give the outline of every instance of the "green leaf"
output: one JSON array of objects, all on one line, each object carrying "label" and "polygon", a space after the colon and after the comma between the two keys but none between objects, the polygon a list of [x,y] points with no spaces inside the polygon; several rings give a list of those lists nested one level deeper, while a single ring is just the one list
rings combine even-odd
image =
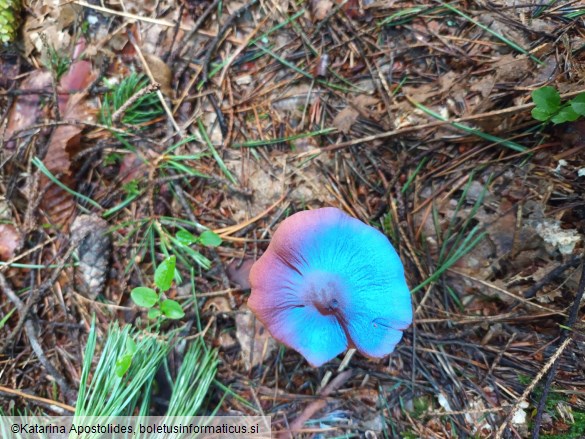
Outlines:
[{"label": "green leaf", "polygon": [[127,354],[132,355],[137,352],[137,346],[135,342],[132,338],[127,338],[126,341],[126,350]]},{"label": "green leaf", "polygon": [[185,245],[189,245],[195,243],[193,242],[197,242],[197,238],[189,232],[185,230],[179,230],[176,234],[176,238],[181,244]]},{"label": "green leaf", "polygon": [[174,300],[168,299],[162,302],[160,307],[162,312],[164,316],[170,319],[181,319],[185,314],[180,304]]},{"label": "green leaf", "polygon": [[555,88],[550,86],[546,86],[539,89],[534,90],[531,95],[534,102],[536,106],[542,110],[547,112],[550,114],[554,113],[560,108],[561,100],[560,96],[558,92]]},{"label": "green leaf", "polygon": [[165,259],[157,268],[154,277],[154,281],[156,286],[163,292],[168,290],[171,286],[175,274],[176,258],[174,255]]},{"label": "green leaf", "polygon": [[566,122],[571,122],[576,120],[579,118],[579,114],[576,113],[571,106],[567,106],[560,109],[559,113],[552,117],[551,120],[554,124],[558,124]]},{"label": "green leaf", "polygon": [[157,308],[152,308],[148,310],[147,316],[148,318],[153,320],[157,318],[161,315],[161,311]]},{"label": "green leaf", "polygon": [[542,121],[548,121],[551,117],[552,115],[538,107],[534,107],[531,112],[532,116],[535,120]]},{"label": "green leaf", "polygon": [[569,102],[572,108],[578,115],[585,116],[585,93],[581,93],[574,98],[570,101]]},{"label": "green leaf", "polygon": [[159,299],[157,292],[150,288],[144,287],[136,287],[131,292],[131,297],[134,302],[139,306],[150,308],[156,304]]},{"label": "green leaf", "polygon": [[117,376],[121,378],[127,371],[129,368],[132,362],[132,355],[130,354],[126,354],[116,360],[115,372]]},{"label": "green leaf", "polygon": [[212,231],[208,230],[206,231],[205,231],[201,234],[199,239],[202,245],[210,247],[215,247],[219,246],[222,242],[222,240],[220,236]]}]

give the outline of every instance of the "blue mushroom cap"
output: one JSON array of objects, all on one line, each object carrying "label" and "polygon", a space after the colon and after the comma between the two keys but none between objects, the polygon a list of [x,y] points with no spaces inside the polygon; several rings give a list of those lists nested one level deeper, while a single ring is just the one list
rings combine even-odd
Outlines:
[{"label": "blue mushroom cap", "polygon": [[314,366],[320,366],[349,348],[355,347],[361,354],[373,358],[381,358],[391,353],[402,336],[402,331],[412,323],[412,309],[410,293],[405,280],[402,263],[386,236],[377,230],[335,208],[324,208],[296,213],[281,223],[265,253],[252,267],[250,274],[251,295],[247,304],[269,331],[274,338],[299,352]]}]

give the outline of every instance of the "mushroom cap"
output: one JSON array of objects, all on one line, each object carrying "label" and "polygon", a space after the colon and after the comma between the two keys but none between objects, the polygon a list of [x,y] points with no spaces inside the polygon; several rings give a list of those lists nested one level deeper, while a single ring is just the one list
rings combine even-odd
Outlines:
[{"label": "mushroom cap", "polygon": [[402,333],[412,322],[411,296],[405,280],[402,263],[386,236],[377,230],[335,208],[323,208],[297,213],[284,220],[277,229],[267,250],[253,265],[250,272],[251,295],[247,304],[276,340],[299,352],[314,366],[319,366],[332,359],[348,348],[354,347],[362,354],[371,358],[381,358],[391,353],[402,337]]}]

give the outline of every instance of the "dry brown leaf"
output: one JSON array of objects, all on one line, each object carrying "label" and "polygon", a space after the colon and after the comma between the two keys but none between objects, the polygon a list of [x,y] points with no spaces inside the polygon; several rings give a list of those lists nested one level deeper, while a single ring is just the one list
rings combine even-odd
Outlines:
[{"label": "dry brown leaf", "polygon": [[359,94],[361,95],[356,96],[353,102],[356,106],[361,107],[367,107],[375,105],[377,105],[380,101],[379,99],[369,95],[363,94]]},{"label": "dry brown leaf", "polygon": [[256,319],[249,309],[245,308],[236,315],[236,336],[240,344],[245,367],[248,370],[262,363],[265,359],[269,357],[276,348],[276,341],[270,335],[260,321]]},{"label": "dry brown leaf", "polygon": [[20,247],[21,243],[21,237],[17,230],[13,225],[7,224],[0,224],[0,260],[6,261],[14,257],[15,251]]},{"label": "dry brown leaf", "polygon": [[[44,164],[51,173],[59,176],[60,181],[68,187],[73,187],[74,182],[72,178],[71,157],[81,149],[80,141],[83,125],[62,125],[57,127],[50,138]],[[49,219],[56,225],[66,228],[75,210],[75,201],[72,195],[50,181],[46,176],[42,175],[40,181],[40,187],[45,193],[40,206],[48,215]],[[76,93],[74,94],[64,94],[59,97],[59,106],[62,119],[89,122],[95,121],[93,104],[88,100],[86,93]],[[90,62],[81,60],[74,62],[67,73],[62,77],[59,88],[65,92],[84,90],[96,77]],[[82,41],[75,52],[79,53],[84,45]]]},{"label": "dry brown leaf", "polygon": [[144,57],[152,74],[154,81],[160,84],[161,90],[162,93],[167,96],[172,97],[172,87],[171,89],[172,73],[169,67],[162,59],[155,55],[144,53]]},{"label": "dry brown leaf", "polygon": [[29,57],[35,50],[44,58],[44,64],[47,65],[48,52],[41,38],[43,34],[49,45],[55,49],[58,53],[69,48],[71,41],[71,35],[65,28],[69,27],[79,15],[82,10],[81,6],[69,3],[65,3],[61,4],[57,1],[37,1],[35,2],[29,2],[28,8],[29,12],[26,16],[25,22],[23,26],[24,46],[24,51],[25,57]]},{"label": "dry brown leaf", "polygon": [[[14,134],[19,131],[27,128],[34,124],[41,113],[42,107],[40,104],[40,95],[37,94],[23,95],[17,97],[10,111],[8,118],[8,122],[4,137],[7,149],[13,149],[16,145],[15,141],[9,141]],[[24,91],[31,90],[40,90],[48,88],[51,83],[51,73],[36,70],[21,83],[20,90]]]},{"label": "dry brown leaf", "polygon": [[333,2],[329,0],[311,0],[310,4],[311,6],[311,10],[314,21],[320,21],[324,19],[330,11],[333,5]]},{"label": "dry brown leaf", "polygon": [[337,114],[333,121],[333,125],[344,134],[348,134],[350,131],[352,126],[356,121],[359,115],[358,111],[348,106],[341,111]]},{"label": "dry brown leaf", "polygon": [[487,98],[491,93],[495,85],[496,81],[494,75],[486,75],[474,83],[470,86],[470,90],[480,92],[483,98]]},{"label": "dry brown leaf", "polygon": [[496,62],[492,64],[492,66],[496,73],[496,82],[511,82],[516,83],[526,76],[530,75],[534,72],[530,68],[530,61],[522,57],[517,58],[512,54],[505,54],[507,55],[500,56]]},{"label": "dry brown leaf", "polygon": [[227,266],[226,271],[227,275],[231,282],[238,284],[243,289],[250,289],[249,274],[254,261],[252,258],[247,258],[242,262],[235,260],[233,261]]}]

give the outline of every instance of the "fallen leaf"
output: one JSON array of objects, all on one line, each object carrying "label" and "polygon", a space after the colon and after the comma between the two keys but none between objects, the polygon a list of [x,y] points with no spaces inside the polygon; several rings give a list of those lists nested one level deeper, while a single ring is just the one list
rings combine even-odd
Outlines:
[{"label": "fallen leaf", "polygon": [[[16,146],[16,141],[11,139],[14,134],[35,124],[41,112],[43,107],[40,103],[41,94],[24,94],[17,97],[10,111],[8,118],[8,122],[4,137],[7,149],[14,149]],[[51,76],[50,72],[36,70],[23,81],[19,89],[23,91],[48,89],[51,83]]]},{"label": "fallen leaf", "polygon": [[[95,118],[94,104],[87,98],[86,93],[69,93],[83,90],[89,86],[96,76],[89,61],[81,60],[72,63],[67,73],[62,76],[60,83],[60,90],[64,92],[59,97],[59,109],[63,119],[84,122],[93,122]],[[58,175],[61,182],[70,188],[74,186],[71,157],[80,151],[80,140],[83,127],[82,123],[72,125],[59,125],[53,132],[49,141],[46,155],[43,161],[46,168],[54,175]],[[75,210],[76,205],[73,195],[51,182],[48,177],[43,174],[40,180],[40,187],[45,193],[40,206],[47,213],[50,220],[58,226],[66,228]],[[80,54],[85,46],[85,41],[81,40],[75,50],[76,54]]]},{"label": "fallen leaf", "polygon": [[530,60],[521,57],[517,58],[512,54],[506,54],[499,57],[497,61],[492,64],[492,67],[496,73],[496,82],[508,82],[515,83],[520,82],[521,79],[532,74],[533,72],[530,68]]},{"label": "fallen leaf", "polygon": [[160,84],[161,92],[167,96],[172,97],[172,87],[171,89],[172,73],[169,67],[162,59],[155,55],[145,53],[144,57],[152,74],[154,81]]},{"label": "fallen leaf", "polygon": [[346,13],[349,18],[356,19],[360,18],[364,14],[363,10],[360,5],[360,0],[349,0],[345,1],[341,0],[336,0],[337,5],[343,2],[342,11]]},{"label": "fallen leaf", "polygon": [[487,98],[491,93],[495,85],[495,77],[492,75],[486,75],[474,83],[470,86],[470,90],[479,92],[483,98]]},{"label": "fallen leaf", "polygon": [[351,107],[348,106],[341,111],[337,114],[333,121],[333,125],[343,133],[347,135],[350,131],[352,126],[356,121],[359,115],[357,111]]},{"label": "fallen leaf", "polygon": [[243,307],[240,313],[236,314],[236,336],[240,344],[245,367],[248,370],[262,363],[265,359],[269,357],[276,348],[276,341],[270,335],[259,320],[256,319],[252,313],[247,307]]},{"label": "fallen leaf", "polygon": [[243,289],[250,289],[249,276],[250,270],[255,260],[248,258],[242,262],[235,260],[231,262],[228,266],[226,270],[228,278],[233,282],[239,285]]},{"label": "fallen leaf", "polygon": [[0,224],[0,260],[6,261],[14,257],[15,251],[20,247],[21,243],[21,237],[17,230],[13,225],[7,224]]},{"label": "fallen leaf", "polygon": [[329,0],[311,0],[310,4],[311,6],[311,10],[314,21],[320,21],[324,19],[328,14],[333,6],[333,2]]},{"label": "fallen leaf", "polygon": [[369,95],[364,94],[360,94],[354,98],[354,104],[360,107],[367,107],[375,105],[377,105],[380,101],[379,99]]}]

